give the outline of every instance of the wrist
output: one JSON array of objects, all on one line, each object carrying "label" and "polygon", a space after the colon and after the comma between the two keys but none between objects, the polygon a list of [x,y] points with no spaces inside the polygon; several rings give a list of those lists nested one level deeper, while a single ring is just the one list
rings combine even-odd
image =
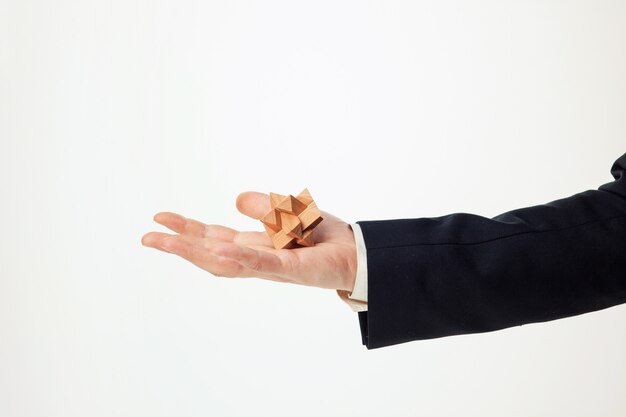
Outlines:
[{"label": "wrist", "polygon": [[354,289],[356,281],[357,262],[356,259],[356,249],[354,249],[354,256],[351,256],[349,262],[348,268],[348,273],[345,281],[344,289],[350,293],[352,293]]},{"label": "wrist", "polygon": [[[347,260],[346,270],[347,272],[342,289],[343,289],[351,293],[353,292],[356,283],[357,271],[358,267],[357,252],[356,243],[353,239],[353,243],[348,247],[346,260]],[[347,225],[353,238],[354,239],[354,233],[350,225]]]}]

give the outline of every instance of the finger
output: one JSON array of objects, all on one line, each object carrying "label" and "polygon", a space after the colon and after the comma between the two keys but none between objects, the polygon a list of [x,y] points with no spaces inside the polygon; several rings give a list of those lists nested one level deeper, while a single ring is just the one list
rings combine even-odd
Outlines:
[{"label": "finger", "polygon": [[273,247],[272,242],[268,235],[264,232],[241,232],[224,226],[211,224],[212,225],[206,225],[205,236],[206,238],[243,245],[256,245]]},{"label": "finger", "polygon": [[171,230],[181,234],[241,244],[244,245],[251,245],[272,246],[271,240],[267,234],[263,232],[240,232],[234,229],[219,225],[211,224],[207,224],[175,213],[167,212],[161,212],[154,215],[154,220],[158,223],[163,225]]},{"label": "finger", "polygon": [[268,248],[274,248],[271,238],[264,232],[240,232],[232,242],[239,245],[248,246],[260,246]]},{"label": "finger", "polygon": [[237,198],[236,203],[237,209],[243,214],[255,219],[260,219],[270,211],[271,207],[268,195],[263,193],[251,191],[241,193]]},{"label": "finger", "polygon": [[159,232],[149,232],[142,236],[141,242],[143,246],[151,247],[162,250],[166,250],[165,249],[162,244],[164,240],[175,235]]},{"label": "finger", "polygon": [[204,230],[203,234],[200,233],[191,235],[198,237],[202,237],[218,241],[228,242],[243,245],[249,245],[272,246],[272,242],[268,235],[264,232],[240,232],[234,229],[225,226],[214,224],[207,225],[204,225]]},{"label": "finger", "polygon": [[159,212],[154,216],[154,220],[158,223],[178,233],[199,237],[205,237],[207,225],[197,220],[187,218],[179,214],[170,212]]},{"label": "finger", "polygon": [[204,239],[183,235],[174,235],[163,238],[159,246],[163,250],[177,255],[189,261],[200,268],[205,270],[216,276],[232,278],[239,277],[248,277],[257,276],[256,272],[247,268],[242,264],[231,258],[221,256],[213,252],[211,242]]},{"label": "finger", "polygon": [[222,241],[226,241],[231,242],[235,239],[240,232],[228,227],[219,225],[212,224],[210,225],[206,225],[204,232],[204,237]]},{"label": "finger", "polygon": [[213,246],[212,252],[219,256],[235,260],[245,267],[260,274],[269,275],[274,275],[287,276],[289,275],[287,266],[283,259],[270,251],[265,249],[256,249],[249,247],[235,244],[225,243],[218,243]]},{"label": "finger", "polygon": [[154,215],[154,220],[159,223],[180,234],[203,238],[208,238],[231,242],[235,239],[239,232],[231,228],[219,225],[208,225],[202,222],[189,218],[187,218],[179,214],[168,212],[161,212]]},{"label": "finger", "polygon": [[[274,274],[264,273],[247,267],[236,259],[227,255],[239,255],[238,250],[231,248],[238,245],[230,244],[226,244],[233,246],[228,250],[219,249],[219,245],[224,245],[224,243],[211,244],[205,239],[182,235],[171,235],[166,233],[156,232],[150,232],[142,237],[142,244],[170,253],[175,254],[189,261],[198,267],[218,277],[240,278],[251,277],[255,277],[278,282],[295,282],[290,278]],[[271,265],[268,261],[264,265]]]}]

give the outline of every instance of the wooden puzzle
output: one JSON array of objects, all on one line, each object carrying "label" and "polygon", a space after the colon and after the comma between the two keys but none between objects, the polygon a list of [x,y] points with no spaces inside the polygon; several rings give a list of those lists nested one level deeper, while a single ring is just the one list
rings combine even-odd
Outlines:
[{"label": "wooden puzzle", "polygon": [[293,248],[299,246],[314,246],[312,235],[313,230],[323,219],[320,211],[313,200],[307,188],[305,188],[302,192],[295,197],[291,195],[286,196],[274,193],[270,193],[270,201],[271,209],[261,220],[267,233],[271,239],[276,249]]}]

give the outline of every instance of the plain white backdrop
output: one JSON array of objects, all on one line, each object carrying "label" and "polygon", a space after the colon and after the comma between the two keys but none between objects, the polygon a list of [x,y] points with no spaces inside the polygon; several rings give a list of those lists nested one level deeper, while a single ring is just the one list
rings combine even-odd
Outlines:
[{"label": "plain white backdrop", "polygon": [[151,220],[158,211],[172,211],[210,223],[261,231],[260,223],[236,212],[235,197],[244,190],[295,194],[307,186],[320,207],[348,221],[433,216],[465,211],[491,217],[508,210],[552,201],[611,181],[610,166],[626,149],[626,4],[621,1],[316,1],[60,1],[0,0],[0,415],[5,416],[453,416],[626,416],[626,305],[557,321],[479,334],[408,343],[370,351],[361,344],[357,315],[332,291],[259,280],[217,278],[178,257],[140,246],[143,233],[165,229]]}]

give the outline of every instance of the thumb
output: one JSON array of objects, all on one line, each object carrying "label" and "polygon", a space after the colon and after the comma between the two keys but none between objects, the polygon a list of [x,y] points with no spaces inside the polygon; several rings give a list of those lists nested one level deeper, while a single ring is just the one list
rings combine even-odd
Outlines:
[{"label": "thumb", "polygon": [[258,220],[270,211],[271,207],[268,195],[263,193],[250,191],[240,193],[236,200],[236,207],[242,214]]}]

